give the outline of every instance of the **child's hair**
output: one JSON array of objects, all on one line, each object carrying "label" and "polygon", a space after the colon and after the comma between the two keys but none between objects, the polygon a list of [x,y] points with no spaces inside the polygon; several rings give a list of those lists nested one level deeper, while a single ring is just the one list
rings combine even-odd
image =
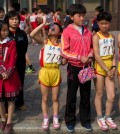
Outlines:
[{"label": "child's hair", "polygon": [[103,7],[101,6],[97,6],[95,9],[95,11],[98,11],[99,13],[104,11]]},{"label": "child's hair", "polygon": [[26,10],[22,9],[20,12],[21,15],[23,15],[27,14]]},{"label": "child's hair", "polygon": [[57,8],[56,11],[56,12],[61,11],[63,10],[61,8]]},{"label": "child's hair", "polygon": [[42,11],[44,14],[48,14],[52,11],[50,7],[47,6],[47,7],[42,10]]},{"label": "child's hair", "polygon": [[7,13],[5,16],[4,21],[6,21],[9,26],[9,19],[13,17],[17,16],[20,23],[20,15],[14,10],[12,10],[8,12]]},{"label": "child's hair", "polygon": [[14,10],[18,12],[20,9],[20,4],[18,2],[14,2],[12,5],[12,7]]},{"label": "child's hair", "polygon": [[73,16],[78,13],[82,14],[86,14],[86,9],[83,5],[79,4],[73,4],[71,5],[70,6],[68,10],[69,12],[70,17],[71,16]]},{"label": "child's hair", "polygon": [[38,11],[38,9],[36,8],[32,8],[32,13],[34,13]]},{"label": "child's hair", "polygon": [[7,23],[5,21],[1,20],[0,21],[0,32],[1,30],[3,26],[3,25],[7,25]]},{"label": "child's hair", "polygon": [[0,7],[0,12],[5,12],[4,8],[2,7]]},{"label": "child's hair", "polygon": [[98,14],[97,17],[97,21],[105,20],[111,22],[112,18],[111,14],[107,12],[102,12]]}]

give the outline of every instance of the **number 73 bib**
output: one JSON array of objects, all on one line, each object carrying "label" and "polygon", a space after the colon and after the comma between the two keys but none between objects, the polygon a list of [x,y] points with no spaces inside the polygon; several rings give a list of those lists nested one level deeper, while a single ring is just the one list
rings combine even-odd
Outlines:
[{"label": "number 73 bib", "polygon": [[59,46],[45,45],[44,52],[44,62],[47,63],[55,63],[60,64],[61,63],[61,59],[60,48]]}]

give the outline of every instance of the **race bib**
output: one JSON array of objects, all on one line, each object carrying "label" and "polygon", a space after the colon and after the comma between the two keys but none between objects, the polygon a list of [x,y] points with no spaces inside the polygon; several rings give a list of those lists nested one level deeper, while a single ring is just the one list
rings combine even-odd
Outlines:
[{"label": "race bib", "polygon": [[114,40],[111,38],[107,39],[101,39],[99,42],[100,56],[104,56],[113,55],[114,51],[114,47],[113,42]]},{"label": "race bib", "polygon": [[61,62],[61,56],[60,51],[60,47],[57,46],[45,45],[44,52],[44,62],[47,63],[55,63],[60,64]]}]

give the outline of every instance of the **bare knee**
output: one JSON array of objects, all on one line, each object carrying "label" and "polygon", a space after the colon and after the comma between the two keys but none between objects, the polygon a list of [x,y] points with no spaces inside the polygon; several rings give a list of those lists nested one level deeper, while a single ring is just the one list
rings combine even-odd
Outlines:
[{"label": "bare knee", "polygon": [[43,98],[42,96],[42,101],[43,103],[47,103],[48,99],[48,97],[44,96]]},{"label": "bare knee", "polygon": [[111,95],[106,99],[110,102],[113,103],[115,98],[115,94]]},{"label": "bare knee", "polygon": [[96,97],[101,98],[102,98],[103,94],[103,92],[96,92]]},{"label": "bare knee", "polygon": [[58,98],[57,97],[53,97],[52,100],[54,103],[57,102],[58,102]]}]

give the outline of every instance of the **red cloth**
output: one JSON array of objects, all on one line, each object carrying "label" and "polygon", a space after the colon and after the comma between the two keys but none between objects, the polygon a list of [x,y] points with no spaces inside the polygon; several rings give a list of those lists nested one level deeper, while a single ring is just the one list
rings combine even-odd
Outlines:
[{"label": "red cloth", "polygon": [[[12,41],[7,41],[6,43],[2,44],[0,44],[0,50],[4,50],[6,49],[4,48],[8,48],[6,55],[6,57],[4,61],[3,58],[5,54],[6,53],[0,54],[0,67],[2,67],[3,65],[4,71],[4,72],[6,72],[8,74],[9,78],[5,80],[4,81],[1,77],[0,80],[0,98],[2,97],[3,93],[3,87],[5,92],[5,97],[14,97],[18,95],[19,93],[20,88],[21,90],[21,83],[17,72],[15,67],[16,63],[17,54],[15,41],[11,40]],[[3,69],[2,72],[0,71],[0,75],[3,72]],[[1,52],[3,51],[0,51]]]},{"label": "red cloth", "polygon": [[33,14],[30,16],[30,21],[32,30],[36,28],[37,27],[38,27],[37,15]]}]

